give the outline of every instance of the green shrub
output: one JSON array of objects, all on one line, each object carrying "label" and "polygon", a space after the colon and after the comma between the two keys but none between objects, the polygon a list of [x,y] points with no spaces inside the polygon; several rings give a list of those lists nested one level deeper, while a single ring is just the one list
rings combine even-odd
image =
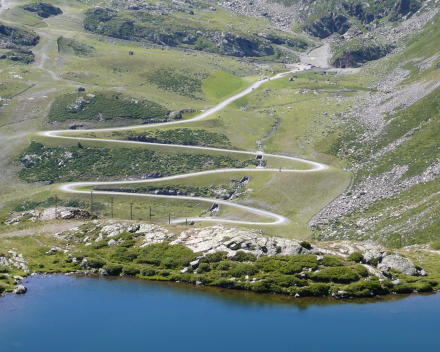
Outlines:
[{"label": "green shrub", "polygon": [[355,271],[362,277],[367,277],[369,276],[368,271],[363,265],[359,264],[357,264],[354,268]]},{"label": "green shrub", "polygon": [[118,246],[115,250],[110,256],[113,260],[121,262],[133,262],[138,256],[137,252],[128,249],[123,247]]},{"label": "green shrub", "polygon": [[298,277],[284,275],[272,278],[273,283],[281,287],[288,287],[295,286],[295,285],[299,287],[307,285],[307,280],[296,278]]},{"label": "green shrub", "polygon": [[232,261],[243,262],[249,262],[247,261],[255,262],[257,259],[255,255],[251,253],[247,253],[243,251],[237,251],[235,255],[231,258]]},{"label": "green shrub", "polygon": [[436,242],[432,242],[430,245],[430,247],[434,250],[440,250],[440,241],[434,241]]},{"label": "green shrub", "polygon": [[361,281],[353,283],[343,288],[343,290],[347,292],[349,295],[357,297],[370,297],[372,292],[375,295],[386,293],[382,287],[381,286],[379,282],[374,280],[375,281]]},{"label": "green shrub", "polygon": [[9,272],[9,268],[4,266],[2,267],[0,267],[0,273],[8,273]]},{"label": "green shrub", "polygon": [[156,272],[153,268],[149,267],[145,267],[147,268],[142,268],[141,273],[142,276],[153,276],[157,273]]},{"label": "green shrub", "polygon": [[404,283],[406,284],[397,285],[391,288],[390,291],[402,294],[405,294],[412,293],[415,288],[412,284],[408,284]]},{"label": "green shrub", "polygon": [[306,249],[311,249],[312,247],[310,243],[305,241],[303,241],[300,243],[300,247],[301,246]]},{"label": "green shrub", "polygon": [[171,269],[180,267],[181,265],[180,263],[173,258],[171,257],[166,257],[161,260],[161,266],[162,266],[167,269]]},{"label": "green shrub", "polygon": [[196,259],[196,255],[193,251],[186,247],[182,245],[178,244],[174,245],[170,245],[167,243],[159,243],[155,244],[151,244],[139,249],[138,259],[136,261],[139,263],[151,264],[157,266],[161,264],[165,267],[171,269],[171,268],[175,269],[180,268],[184,266],[188,266],[190,262]]},{"label": "green shrub", "polygon": [[267,272],[275,271],[281,268],[281,261],[279,260],[273,259],[269,257],[269,259],[266,259],[262,261],[259,261],[255,262],[256,267],[260,270]]},{"label": "green shrub", "polygon": [[98,258],[88,259],[88,265],[92,268],[102,268],[107,263],[103,260]]},{"label": "green shrub", "polygon": [[349,255],[348,259],[354,262],[360,262],[363,260],[363,256],[362,253],[358,252],[354,252]]},{"label": "green shrub", "polygon": [[217,269],[220,270],[226,271],[228,270],[235,266],[236,266],[236,264],[230,261],[226,260],[227,261],[223,261],[219,263],[218,262]]},{"label": "green shrub", "polygon": [[247,275],[253,275],[259,272],[259,271],[256,266],[249,264],[239,264],[234,267],[228,271],[228,275],[232,277],[241,277]]},{"label": "green shrub", "polygon": [[429,284],[430,286],[435,287],[438,285],[438,281],[433,279],[423,279],[419,282],[425,282]]},{"label": "green shrub", "polygon": [[108,241],[104,240],[100,241],[91,245],[92,248],[95,249],[100,249],[106,246],[108,246]]},{"label": "green shrub", "polygon": [[302,296],[323,296],[328,295],[330,288],[330,286],[326,284],[320,283],[314,283],[308,286],[297,288],[297,293]]},{"label": "green shrub", "polygon": [[286,265],[281,267],[279,270],[282,273],[288,275],[292,275],[296,273],[298,273],[302,271],[302,266],[297,263],[287,263]]},{"label": "green shrub", "polygon": [[134,267],[130,266],[124,266],[122,272],[124,275],[131,276],[135,276],[140,273],[140,270]]},{"label": "green shrub", "polygon": [[117,276],[120,274],[121,274],[123,268],[122,265],[114,264],[107,264],[103,266],[103,269],[107,271],[107,273],[111,276]]},{"label": "green shrub", "polygon": [[372,258],[369,262],[370,265],[376,267],[377,267],[377,266],[379,263],[380,262],[378,258]]},{"label": "green shrub", "polygon": [[419,292],[429,292],[433,291],[433,287],[427,282],[419,282],[413,285],[414,289],[418,291]]},{"label": "green shrub", "polygon": [[292,263],[296,263],[303,267],[310,268],[314,270],[316,270],[318,266],[317,258],[316,255],[306,254],[300,254],[298,255],[290,256],[289,262]]},{"label": "green shrub", "polygon": [[0,294],[6,291],[6,287],[0,283]]},{"label": "green shrub", "polygon": [[169,271],[165,270],[160,270],[157,272],[157,276],[158,275],[165,277],[168,277],[171,273]]},{"label": "green shrub", "polygon": [[332,267],[321,270],[312,277],[320,281],[329,281],[341,283],[345,283],[357,280],[359,278],[354,271],[347,267]]},{"label": "green shrub", "polygon": [[215,282],[214,280],[214,285],[220,287],[233,287],[234,285],[232,281],[226,278],[218,278]]},{"label": "green shrub", "polygon": [[200,273],[205,273],[210,271],[211,269],[209,264],[207,263],[200,263],[197,269],[197,272]]},{"label": "green shrub", "polygon": [[215,263],[220,262],[226,259],[227,252],[223,251],[218,251],[220,252],[217,252],[205,255],[206,256],[200,259],[200,263]]},{"label": "green shrub", "polygon": [[252,292],[253,291],[261,293],[270,292],[271,285],[270,282],[266,281],[267,280],[263,280],[252,284],[251,285]]},{"label": "green shrub", "polygon": [[344,262],[341,260],[335,257],[329,256],[324,256],[324,259],[319,263],[322,265],[329,267],[333,267],[344,266]]},{"label": "green shrub", "polygon": [[394,285],[391,280],[387,278],[388,279],[386,279],[382,282],[382,286],[390,290],[394,287]]},{"label": "green shrub", "polygon": [[126,240],[119,246],[126,248],[132,247],[136,242],[135,240]]}]

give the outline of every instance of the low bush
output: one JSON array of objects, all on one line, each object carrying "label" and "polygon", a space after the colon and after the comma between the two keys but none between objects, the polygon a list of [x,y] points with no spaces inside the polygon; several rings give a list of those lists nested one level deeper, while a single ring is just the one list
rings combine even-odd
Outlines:
[{"label": "low bush", "polygon": [[127,240],[123,242],[120,246],[125,248],[129,248],[133,246],[136,242],[135,240]]},{"label": "low bush", "polygon": [[149,267],[145,267],[147,268],[142,268],[141,272],[140,272],[142,276],[153,276],[157,273],[156,272],[153,268]]},{"label": "low bush", "polygon": [[132,266],[124,266],[122,272],[124,275],[131,276],[135,276],[140,273],[140,270]]},{"label": "low bush", "polygon": [[321,283],[313,283],[308,286],[297,288],[297,293],[302,296],[321,296],[328,295],[330,288],[331,287],[327,284]]},{"label": "low bush", "polygon": [[157,275],[163,276],[164,277],[168,277],[171,273],[169,271],[165,270],[159,270],[158,272],[157,270]]},{"label": "low bush", "polygon": [[233,287],[234,285],[232,281],[226,278],[218,278],[214,283],[215,286],[224,287]]},{"label": "low bush", "polygon": [[136,252],[129,250],[126,248],[118,246],[115,250],[111,255],[112,260],[120,262],[132,262],[139,256]]},{"label": "low bush", "polygon": [[355,271],[362,277],[368,277],[369,273],[368,275],[368,270],[362,265],[361,264],[357,264],[354,268]]},{"label": "low bush", "polygon": [[88,265],[92,268],[102,268],[105,264],[106,266],[106,261],[103,260],[98,258],[88,259]]},{"label": "low bush", "polygon": [[312,277],[319,281],[330,281],[340,283],[346,283],[357,280],[358,278],[357,274],[351,269],[347,267],[331,267],[322,270],[316,273]]},{"label": "low bush", "polygon": [[310,243],[305,241],[303,241],[300,243],[300,247],[301,246],[306,249],[311,249],[312,247]]},{"label": "low bush", "polygon": [[268,260],[261,261],[257,261],[255,264],[258,269],[264,271],[264,272],[268,272],[275,271],[281,268],[281,261],[279,260],[269,258]]},{"label": "low bush", "polygon": [[319,263],[322,265],[329,267],[333,267],[344,266],[344,262],[341,260],[335,257],[329,256],[324,256],[324,259]]},{"label": "low bush", "polygon": [[413,288],[419,292],[429,292],[433,291],[433,287],[427,282],[419,282],[415,284],[414,284]]},{"label": "low bush", "polygon": [[123,268],[122,265],[114,264],[107,264],[103,266],[103,269],[107,271],[107,273],[111,276],[117,276],[120,274],[121,274]]},{"label": "low bush", "polygon": [[9,272],[9,268],[4,266],[3,266],[1,267],[0,268],[0,273],[7,273]]},{"label": "low bush", "polygon": [[205,273],[210,271],[211,269],[209,264],[207,263],[200,263],[197,269],[197,272],[200,273]]},{"label": "low bush", "polygon": [[358,262],[358,263],[362,261],[363,260],[363,256],[362,253],[358,252],[354,252],[349,255],[348,259],[354,262]]},{"label": "low bush", "polygon": [[259,272],[259,270],[254,265],[246,264],[239,264],[234,267],[228,271],[228,274],[232,277],[241,277],[247,275],[253,275]]},{"label": "low bush", "polygon": [[151,244],[144,247],[139,250],[137,262],[140,263],[156,265],[161,265],[168,269],[176,269],[180,268],[184,266],[188,266],[190,262],[196,259],[196,255],[193,251],[186,247],[182,245],[178,244],[174,245],[170,245],[167,243],[158,243],[156,244]]},{"label": "low bush", "polygon": [[275,284],[281,287],[288,287],[295,286],[295,285],[299,287],[307,285],[307,280],[301,279],[298,278],[293,276],[284,275],[282,276],[274,277],[272,280]]},{"label": "low bush", "polygon": [[430,245],[431,249],[436,250],[440,250],[440,241],[434,241],[436,242],[432,242]]},{"label": "low bush", "polygon": [[257,259],[255,255],[251,253],[247,253],[243,251],[237,251],[235,255],[231,258],[232,261],[243,262],[249,262],[247,261],[255,262]]},{"label": "low bush", "polygon": [[379,282],[379,281],[374,280],[372,281],[361,281],[353,283],[343,288],[343,290],[347,292],[349,295],[357,297],[368,297],[372,295],[376,295],[385,293]]},{"label": "low bush", "polygon": [[306,254],[299,254],[301,255],[290,256],[289,262],[292,263],[296,263],[303,267],[310,268],[314,270],[316,270],[318,266],[317,258],[316,255]]},{"label": "low bush", "polygon": [[423,279],[419,282],[425,282],[429,284],[430,286],[435,287],[438,285],[438,281],[433,279]]},{"label": "low bush", "polygon": [[271,283],[265,280],[264,280],[251,284],[251,287],[252,291],[259,292],[259,293],[270,292],[271,287]]},{"label": "low bush", "polygon": [[220,262],[226,259],[227,252],[223,251],[219,251],[221,252],[217,252],[205,255],[206,256],[200,259],[200,263],[215,263]]},{"label": "low bush", "polygon": [[415,288],[412,284],[408,284],[404,283],[406,284],[397,285],[393,286],[390,290],[392,292],[400,293],[401,294],[408,294],[413,292]]},{"label": "low bush", "polygon": [[298,273],[302,271],[302,266],[297,263],[287,263],[286,265],[281,267],[279,270],[282,273],[288,275],[292,275],[296,273]]},{"label": "low bush", "polygon": [[372,266],[377,267],[377,266],[379,263],[380,262],[378,258],[372,258],[371,260],[370,258],[369,264]]},{"label": "low bush", "polygon": [[108,241],[104,240],[100,241],[91,245],[92,248],[95,249],[100,249],[106,246],[108,246]]},{"label": "low bush", "polygon": [[218,262],[217,269],[220,270],[226,271],[236,266],[236,264],[230,261],[226,260],[227,261],[223,261],[219,263]]}]

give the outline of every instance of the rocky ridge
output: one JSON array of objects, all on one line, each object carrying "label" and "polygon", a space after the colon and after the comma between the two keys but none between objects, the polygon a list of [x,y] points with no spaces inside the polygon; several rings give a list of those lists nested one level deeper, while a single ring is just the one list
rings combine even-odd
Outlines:
[{"label": "rocky ridge", "polygon": [[[108,241],[108,246],[121,245],[124,241],[121,237],[117,241],[112,238],[126,232],[133,233],[137,239],[142,239],[142,244],[138,247],[144,247],[151,244],[167,242],[171,245],[180,244],[200,254],[199,258],[217,252],[226,252],[228,258],[232,258],[240,251],[253,254],[258,258],[263,256],[284,255],[312,254],[317,255],[318,261],[321,255],[327,254],[347,258],[354,252],[360,252],[363,257],[363,264],[369,272],[381,279],[392,276],[388,270],[393,269],[398,270],[407,275],[418,276],[424,276],[428,275],[426,271],[416,267],[412,261],[371,242],[354,242],[350,241],[334,242],[323,242],[315,243],[309,247],[299,240],[266,236],[259,231],[240,228],[233,228],[220,225],[202,228],[191,228],[176,234],[161,226],[147,223],[107,221],[93,220],[94,226],[85,233],[82,242],[90,246],[93,242]],[[73,228],[68,231],[55,235],[60,239],[69,240],[80,232],[79,228]],[[99,230],[98,238],[94,239],[86,234],[95,232]],[[373,265],[374,261],[378,263],[377,268]]]}]

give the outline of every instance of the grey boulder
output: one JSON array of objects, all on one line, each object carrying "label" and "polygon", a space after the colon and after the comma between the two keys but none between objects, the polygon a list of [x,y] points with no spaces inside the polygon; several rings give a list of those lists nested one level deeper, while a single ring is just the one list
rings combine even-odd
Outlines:
[{"label": "grey boulder", "polygon": [[17,285],[19,286],[16,286],[13,292],[16,294],[25,294],[27,292],[27,288],[26,287],[22,285]]}]

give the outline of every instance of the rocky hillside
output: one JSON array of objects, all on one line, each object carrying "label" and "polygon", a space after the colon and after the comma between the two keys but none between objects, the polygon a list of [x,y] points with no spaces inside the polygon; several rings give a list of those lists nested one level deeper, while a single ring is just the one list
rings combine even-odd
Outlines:
[{"label": "rocky hillside", "polygon": [[[332,63],[338,67],[356,67],[366,62],[378,59],[388,54],[396,47],[396,43],[402,36],[389,36],[398,28],[405,28],[406,33],[420,29],[422,25],[426,24],[426,18],[437,12],[438,4],[433,1],[401,0],[394,1],[382,0],[372,2],[358,1],[315,1],[293,0],[265,0],[247,1],[239,0],[220,3],[224,8],[255,17],[265,17],[271,20],[272,25],[282,28],[285,32],[291,30],[334,43]],[[431,14],[422,18],[418,18],[424,14]]]},{"label": "rocky hillside", "polygon": [[34,31],[23,27],[19,27],[7,26],[0,22],[0,49],[12,49],[12,50],[3,52],[0,56],[0,59],[7,59],[11,61],[17,61],[28,64],[34,61],[34,54],[28,49],[38,44],[40,38]]},{"label": "rocky hillside", "polygon": [[439,150],[438,129],[440,106],[440,53],[439,48],[440,18],[436,14],[421,33],[407,40],[407,48],[364,69],[362,74],[379,79],[370,85],[378,91],[358,98],[353,106],[342,116],[340,128],[333,144],[327,151],[341,159],[354,176],[353,186],[315,216],[311,223],[317,237],[325,239],[346,238],[372,238],[397,247],[402,244],[425,243],[438,238],[439,222],[437,218],[440,167],[439,162],[440,155]]},{"label": "rocky hillside", "polygon": [[8,26],[0,22],[0,48],[7,49],[30,47],[35,46],[39,41],[39,36],[32,30],[20,27]]},{"label": "rocky hillside", "polygon": [[216,13],[216,8],[210,7],[206,4],[201,2],[188,3],[173,1],[173,3],[155,4],[144,3],[138,4],[115,3],[114,8],[104,8],[96,7],[87,11],[84,23],[84,28],[92,32],[116,38],[141,42],[152,43],[165,46],[188,48],[237,57],[264,57],[276,55],[280,56],[280,52],[276,49],[275,45],[281,45],[299,50],[304,50],[309,46],[307,41],[292,34],[277,33],[269,28],[263,32],[251,32],[242,29],[240,24],[225,26],[217,21],[215,15],[213,21],[203,21],[204,16]]}]

